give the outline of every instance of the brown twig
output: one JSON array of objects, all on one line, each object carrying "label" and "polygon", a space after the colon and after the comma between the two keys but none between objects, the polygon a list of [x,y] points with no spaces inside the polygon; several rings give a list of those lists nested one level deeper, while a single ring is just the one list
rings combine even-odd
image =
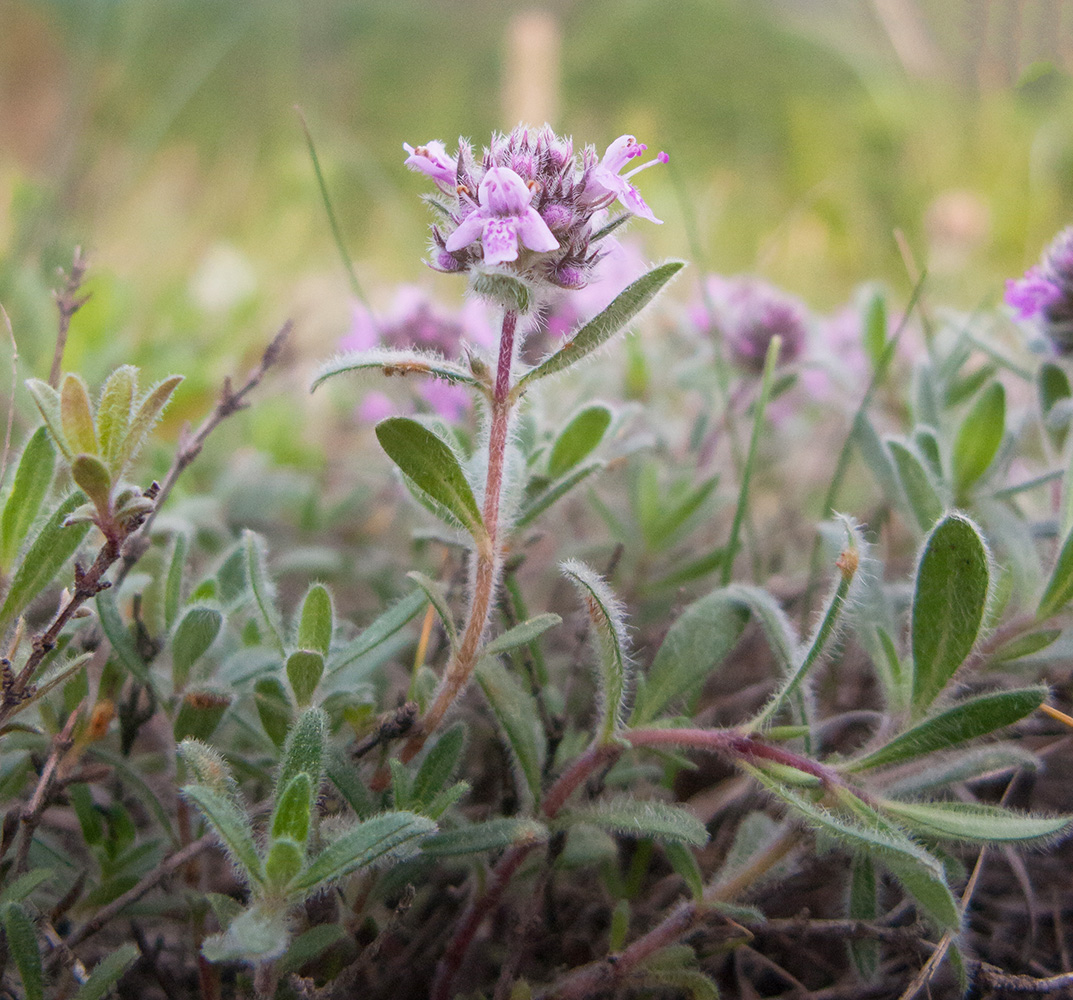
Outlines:
[{"label": "brown twig", "polygon": [[17,848],[14,872],[20,872],[25,869],[34,833],[40,822],[42,812],[46,807],[60,761],[73,744],[73,732],[85,703],[84,700],[69,716],[62,730],[53,737],[51,751],[39,778],[30,801],[21,814],[20,840]]},{"label": "brown twig", "polygon": [[75,247],[70,271],[66,273],[63,291],[53,292],[59,313],[59,320],[56,343],[49,378],[49,385],[53,388],[58,388],[63,359],[71,318],[83,306],[90,296],[78,294],[84,279],[87,263],[80,247]]},{"label": "brown twig", "polygon": [[150,545],[149,538],[157,513],[169,495],[180,475],[199,455],[207,438],[222,421],[249,405],[246,398],[261,382],[271,367],[279,360],[285,343],[293,327],[293,322],[286,321],[264,351],[258,364],[250,373],[239,389],[233,389],[230,378],[225,379],[215,407],[192,435],[186,428],[182,433],[178,450],[157,494],[155,507],[147,516],[138,530],[131,534],[123,547],[121,563],[116,574],[116,584],[121,583]]},{"label": "brown twig", "polygon": [[417,718],[419,710],[416,702],[408,701],[396,709],[381,715],[374,730],[356,743],[350,751],[351,758],[357,760],[377,746],[409,734]]}]

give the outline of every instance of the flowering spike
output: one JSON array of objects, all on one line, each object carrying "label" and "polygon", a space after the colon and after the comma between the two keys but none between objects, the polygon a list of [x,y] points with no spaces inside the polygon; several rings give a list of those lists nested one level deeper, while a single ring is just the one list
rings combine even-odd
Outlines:
[{"label": "flowering spike", "polygon": [[1073,353],[1073,227],[1067,227],[1054,239],[1043,256],[1040,264],[1029,269],[1022,279],[1007,281],[1005,302],[1014,309],[1018,319],[1035,319],[1058,353],[1065,355]]}]

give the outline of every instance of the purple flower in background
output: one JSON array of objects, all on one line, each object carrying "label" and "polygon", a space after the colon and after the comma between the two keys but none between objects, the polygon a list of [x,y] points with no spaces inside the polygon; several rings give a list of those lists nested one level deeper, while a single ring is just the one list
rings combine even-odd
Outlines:
[{"label": "purple flower in background", "polygon": [[713,325],[724,337],[733,361],[741,367],[756,374],[762,372],[768,347],[773,337],[777,335],[783,338],[778,363],[787,364],[799,359],[809,340],[810,313],[804,304],[764,281],[753,277],[724,278],[713,274],[706,282],[707,302],[693,307],[692,316],[699,329],[710,331]]},{"label": "purple flower in background", "polygon": [[478,190],[478,206],[473,208],[446,241],[445,248],[449,253],[461,250],[478,239],[482,242],[484,264],[494,265],[518,260],[519,242],[531,251],[544,252],[559,249],[559,243],[544,220],[531,205],[534,192],[513,169],[506,167],[492,167],[485,173]]},{"label": "purple flower in background", "polygon": [[601,159],[592,145],[575,154],[572,140],[557,136],[548,125],[538,129],[521,124],[509,133],[494,135],[489,146],[478,156],[467,141],[460,140],[457,156],[451,158],[439,141],[415,148],[407,145],[407,166],[432,178],[446,195],[447,217],[433,224],[429,266],[444,272],[506,271],[528,283],[536,306],[547,307],[548,293],[557,289],[580,290],[587,285],[608,244],[595,238],[603,218],[602,211],[617,200],[633,214],[658,222],[630,180],[640,169],[667,160],[666,154],[623,173],[625,166],[646,150],[630,135],[614,141]]},{"label": "purple flower in background", "polygon": [[1022,279],[1007,281],[1005,302],[1014,309],[1018,319],[1035,319],[1058,353],[1064,355],[1073,353],[1073,227],[1068,227],[1057,235],[1044,254],[1039,265],[1030,268]]},{"label": "purple flower in background", "polygon": [[634,185],[629,182],[629,178],[653,165],[668,163],[669,155],[662,151],[654,159],[635,167],[624,175],[620,175],[623,168],[633,159],[643,154],[649,148],[644,144],[638,143],[633,135],[623,135],[614,141],[607,149],[604,156],[591,172],[585,191],[594,197],[594,203],[600,203],[601,207],[617,199],[632,213],[656,224],[662,224],[662,220],[656,218]]}]

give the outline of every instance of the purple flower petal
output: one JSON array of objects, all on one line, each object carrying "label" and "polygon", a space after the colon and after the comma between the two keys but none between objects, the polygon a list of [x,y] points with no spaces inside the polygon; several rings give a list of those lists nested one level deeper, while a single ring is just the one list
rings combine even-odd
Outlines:
[{"label": "purple flower petal", "polygon": [[1029,319],[1044,312],[1047,307],[1057,302],[1061,297],[1062,293],[1059,286],[1041,274],[1037,266],[1029,269],[1021,279],[1011,279],[1006,282],[1005,303],[1014,309],[1018,319]]}]

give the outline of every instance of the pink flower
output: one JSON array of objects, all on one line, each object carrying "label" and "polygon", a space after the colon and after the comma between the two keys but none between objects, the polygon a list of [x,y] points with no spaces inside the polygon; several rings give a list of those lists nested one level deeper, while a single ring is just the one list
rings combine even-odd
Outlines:
[{"label": "pink flower", "polygon": [[1057,303],[1062,296],[1062,291],[1060,287],[1042,274],[1039,267],[1031,267],[1021,279],[1010,279],[1006,281],[1005,301],[1015,312],[1018,319],[1030,319],[1045,312],[1048,307]]},{"label": "pink flower", "polygon": [[434,140],[416,148],[407,143],[403,143],[403,148],[409,155],[404,164],[410,169],[428,175],[445,191],[454,192],[456,184],[457,166],[457,159],[449,157],[442,141]]},{"label": "pink flower", "polygon": [[520,242],[531,251],[548,252],[559,248],[559,243],[537,211],[530,205],[534,192],[515,171],[507,167],[492,167],[485,174],[478,188],[478,207],[474,207],[448,238],[445,247],[448,252],[460,251],[479,239],[483,247],[485,265],[493,265],[518,260]]},{"label": "pink flower", "polygon": [[657,163],[664,164],[670,160],[668,154],[661,151],[656,158],[634,168],[624,175],[619,174],[628,162],[644,153],[647,149],[646,144],[639,144],[633,135],[623,135],[609,145],[603,158],[593,169],[586,188],[586,193],[594,196],[597,201],[606,199],[607,203],[617,199],[632,213],[654,223],[662,224],[662,220],[656,218],[635,187],[629,182],[629,178]]}]

